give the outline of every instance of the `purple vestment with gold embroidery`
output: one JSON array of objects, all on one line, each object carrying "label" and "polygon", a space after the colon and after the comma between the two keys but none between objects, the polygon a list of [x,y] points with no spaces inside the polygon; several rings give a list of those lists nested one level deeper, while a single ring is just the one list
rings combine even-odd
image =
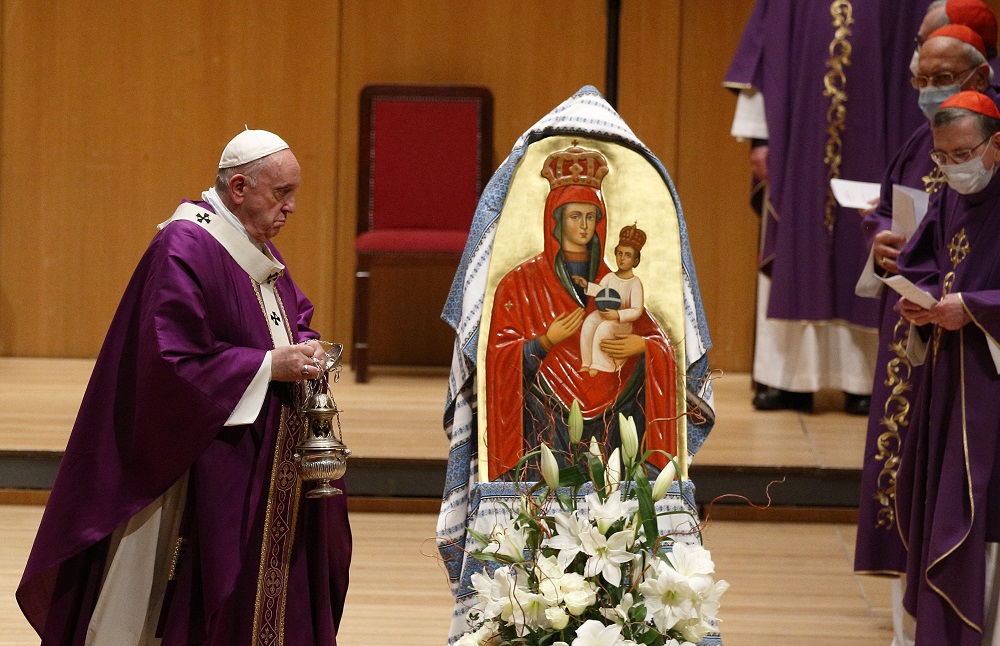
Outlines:
[{"label": "purple vestment with gold embroidery", "polygon": [[[897,310],[898,293],[885,286],[879,298],[879,342],[863,463],[854,569],[860,573],[905,573],[906,553],[900,537],[895,516],[896,474],[904,440],[911,421],[913,401],[922,371],[921,366],[913,366],[905,354],[910,326]],[[931,201],[935,202],[941,179],[929,154],[934,145],[929,124],[925,122],[914,133],[892,161],[882,183],[879,207],[864,218],[864,232],[870,249],[876,233],[891,229],[893,186],[900,185],[918,189],[931,188]]]},{"label": "purple vestment with gold embroidery", "polygon": [[[258,418],[249,426],[224,426],[273,344],[260,301],[259,287],[211,234],[193,222],[175,221],[156,234],[132,276],[99,355],[17,593],[18,603],[45,644],[83,644],[100,588],[111,533],[188,473],[189,481],[181,534],[185,541],[160,619],[164,646],[175,644],[334,644],[348,583],[351,539],[344,496],[307,501],[290,465],[295,427],[287,385],[272,382]],[[286,272],[275,282],[291,342],[319,337],[309,326],[313,308]]]},{"label": "purple vestment with gold embroidery", "polygon": [[757,88],[763,95],[769,138],[768,162],[770,191],[760,262],[772,279],[767,318],[820,321],[841,321],[872,328],[877,324],[877,303],[854,295],[854,286],[868,256],[856,211],[837,206],[828,185],[832,177],[878,183],[890,159],[923,120],[907,78],[914,37],[930,0],[757,0],[724,82],[729,87]]},{"label": "purple vestment with gold embroidery", "polygon": [[1000,402],[1000,377],[987,344],[987,334],[1000,339],[1000,194],[1000,173],[980,193],[963,196],[946,187],[900,256],[900,273],[936,297],[959,292],[973,321],[954,332],[926,325],[919,333],[929,342],[921,386],[915,401],[912,420],[897,475],[897,511],[900,530],[908,548],[904,607],[917,618],[916,645],[978,646],[983,638],[979,631],[984,621],[985,541],[1000,541]]}]

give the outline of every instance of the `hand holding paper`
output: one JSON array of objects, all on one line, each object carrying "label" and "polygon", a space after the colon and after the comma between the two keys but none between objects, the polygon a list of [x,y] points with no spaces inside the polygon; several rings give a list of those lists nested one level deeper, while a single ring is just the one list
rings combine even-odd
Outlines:
[{"label": "hand holding paper", "polygon": [[923,290],[918,287],[908,279],[900,275],[894,275],[887,277],[878,277],[882,282],[893,289],[909,301],[925,309],[930,309],[938,302],[930,293]]}]

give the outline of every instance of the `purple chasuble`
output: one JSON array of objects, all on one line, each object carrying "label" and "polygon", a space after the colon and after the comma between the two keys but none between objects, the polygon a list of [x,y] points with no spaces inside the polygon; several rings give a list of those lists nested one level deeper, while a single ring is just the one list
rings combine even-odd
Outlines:
[{"label": "purple chasuble", "polygon": [[[42,637],[42,645],[83,644],[99,591],[111,533],[155,500],[187,472],[189,490],[180,532],[184,541],[161,617],[164,644],[333,644],[347,589],[351,539],[344,496],[306,501],[297,478],[288,478],[287,433],[280,422],[290,414],[288,384],[271,383],[259,416],[250,426],[224,426],[273,344],[257,285],[206,229],[182,219],[169,224],[154,237],[132,276],[101,349],[16,596],[25,616]],[[286,272],[275,282],[283,326],[294,342],[319,336],[309,328],[313,307]],[[284,632],[261,638],[278,619]],[[261,608],[272,611],[270,618],[261,618]],[[262,549],[271,550],[264,568]],[[282,554],[272,558],[276,543]],[[258,585],[262,573],[268,585]]]},{"label": "purple chasuble", "polygon": [[998,433],[1000,426],[1000,379],[988,348],[986,334],[1000,339],[1000,196],[1000,174],[996,174],[984,191],[966,197],[943,187],[936,208],[932,208],[900,256],[901,273],[936,297],[959,292],[973,321],[955,332],[928,325],[918,331],[928,342],[924,372],[897,476],[897,514],[900,531],[908,549],[904,606],[917,619],[916,645],[979,646],[984,615],[985,541],[1000,541],[1000,481],[995,470],[1000,467]]},{"label": "purple chasuble", "polygon": [[930,0],[757,0],[724,82],[729,87],[758,89],[763,95],[769,135],[768,161],[770,192],[760,263],[772,280],[767,313],[768,318],[819,321],[839,320],[867,327],[876,326],[877,303],[854,295],[854,286],[867,257],[857,212],[837,206],[828,187],[831,177],[872,182],[880,181],[889,160],[924,119],[916,106],[916,93],[906,80],[915,36]]},{"label": "purple chasuble", "polygon": [[[898,531],[895,514],[896,475],[904,440],[910,423],[913,399],[920,382],[922,367],[912,365],[905,355],[910,325],[897,311],[898,293],[884,286],[879,299],[879,341],[863,465],[854,567],[856,571],[870,573],[905,573],[906,553]],[[864,232],[870,249],[875,235],[892,227],[892,185],[929,190],[932,204],[943,181],[929,154],[934,146],[929,123],[924,122],[911,137],[892,161],[882,183],[880,205],[864,219]]]}]

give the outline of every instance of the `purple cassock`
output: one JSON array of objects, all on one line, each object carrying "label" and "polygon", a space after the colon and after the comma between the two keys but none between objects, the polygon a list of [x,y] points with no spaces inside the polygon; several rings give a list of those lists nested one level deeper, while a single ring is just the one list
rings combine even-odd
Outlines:
[{"label": "purple cassock", "polygon": [[[17,594],[20,607],[45,644],[83,644],[100,588],[111,534],[187,474],[187,500],[180,525],[183,551],[176,553],[159,623],[164,644],[334,644],[347,588],[351,543],[345,497],[306,500],[292,463],[298,417],[289,406],[289,385],[271,382],[261,411],[252,425],[224,426],[274,343],[262,310],[261,288],[214,237],[194,221],[173,221],[155,236],[131,278],[97,360]],[[309,326],[313,307],[285,271],[275,283],[283,324],[291,342],[319,337]]]},{"label": "purple cassock", "polygon": [[757,0],[724,82],[730,88],[754,88],[762,92],[769,135],[770,199],[760,261],[772,281],[767,317],[777,319],[824,321],[837,320],[868,327],[877,325],[877,303],[854,295],[854,286],[868,256],[856,211],[838,207],[828,186],[831,178],[879,182],[890,159],[924,119],[916,105],[916,93],[907,82],[907,70],[913,51],[913,41],[930,0]]},{"label": "purple cassock", "polygon": [[901,274],[936,297],[959,293],[973,321],[955,332],[928,325],[918,331],[928,345],[922,382],[914,403],[912,421],[897,475],[897,514],[900,531],[908,549],[904,606],[916,619],[916,645],[979,646],[984,618],[985,541],[1000,541],[1000,433],[1000,379],[988,345],[988,337],[1000,338],[1000,176],[996,174],[984,191],[965,197],[946,187],[942,189],[937,206],[930,211],[900,256]]},{"label": "purple cassock", "polygon": [[[879,341],[863,465],[854,569],[859,572],[894,574],[905,573],[906,553],[899,534],[895,514],[896,476],[904,439],[911,421],[912,401],[920,382],[922,367],[912,365],[906,354],[910,324],[897,310],[898,293],[886,287],[881,290],[879,301]],[[893,185],[927,190],[931,195],[932,208],[943,182],[940,172],[930,157],[933,141],[929,124],[926,120],[910,138],[892,161],[883,179],[879,207],[864,218],[864,234],[870,249],[877,233],[891,229]]]}]

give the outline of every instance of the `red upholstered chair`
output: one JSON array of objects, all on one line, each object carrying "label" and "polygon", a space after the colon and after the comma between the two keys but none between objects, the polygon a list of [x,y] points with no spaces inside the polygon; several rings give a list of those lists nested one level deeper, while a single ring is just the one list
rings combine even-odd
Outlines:
[{"label": "red upholstered chair", "polygon": [[460,86],[415,86],[381,85],[363,87],[360,99],[358,202],[352,365],[357,382],[367,382],[368,354],[369,284],[370,269],[377,263],[405,268],[421,261],[439,262],[443,259],[459,260],[466,241],[479,195],[492,170],[492,94],[487,88]]}]

